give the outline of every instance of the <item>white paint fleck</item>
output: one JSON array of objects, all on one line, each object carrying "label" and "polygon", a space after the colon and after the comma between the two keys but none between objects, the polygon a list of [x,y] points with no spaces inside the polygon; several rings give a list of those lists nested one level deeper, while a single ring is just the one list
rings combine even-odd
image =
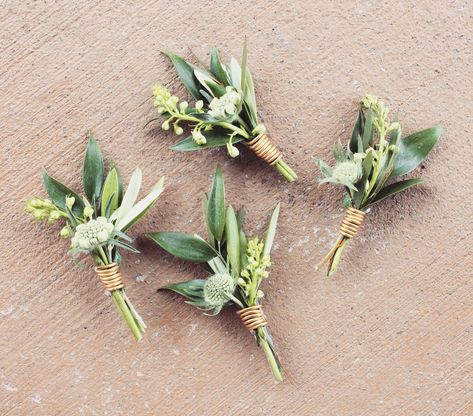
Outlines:
[{"label": "white paint fleck", "polygon": [[40,404],[42,403],[42,398],[40,394],[37,393],[35,394],[31,397],[31,400],[33,403]]},{"label": "white paint fleck", "polygon": [[176,355],[180,355],[180,351],[177,347],[173,347],[172,350],[172,352]]},{"label": "white paint fleck", "polygon": [[135,281],[141,283],[141,282],[145,282],[145,276],[141,274],[135,276]]},{"label": "white paint fleck", "polygon": [[10,315],[13,311],[15,306],[11,305],[10,306],[4,309],[0,310],[0,314],[4,316]]},{"label": "white paint fleck", "polygon": [[14,392],[18,391],[18,389],[15,385],[10,383],[5,383],[5,382],[1,384],[5,390],[9,392]]},{"label": "white paint fleck", "polygon": [[191,323],[190,325],[189,336],[193,334],[196,330],[198,328],[198,324],[196,323]]}]

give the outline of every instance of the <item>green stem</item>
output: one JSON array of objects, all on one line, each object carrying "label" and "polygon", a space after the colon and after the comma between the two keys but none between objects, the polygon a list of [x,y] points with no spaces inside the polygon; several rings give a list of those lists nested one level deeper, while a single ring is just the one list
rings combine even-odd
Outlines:
[{"label": "green stem", "polygon": [[263,328],[258,328],[257,333],[257,337],[259,341],[259,345],[262,347],[269,365],[272,371],[274,378],[280,383],[283,379],[282,374],[281,367],[277,358],[274,353],[273,349],[270,344],[267,338]]},{"label": "green stem", "polygon": [[132,313],[124,298],[124,294],[122,290],[119,289],[112,292],[111,293],[113,299],[115,303],[123,318],[129,327],[136,341],[140,341],[142,338],[142,331],[138,326]]},{"label": "green stem", "polygon": [[281,159],[275,164],[276,168],[289,182],[293,182],[298,178],[296,173],[285,163],[283,159]]}]

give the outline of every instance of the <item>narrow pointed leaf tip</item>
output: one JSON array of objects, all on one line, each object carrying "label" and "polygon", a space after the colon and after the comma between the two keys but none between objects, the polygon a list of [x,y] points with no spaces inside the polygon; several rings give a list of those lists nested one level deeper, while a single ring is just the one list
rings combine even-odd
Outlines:
[{"label": "narrow pointed leaf tip", "polygon": [[207,221],[210,230],[217,241],[221,241],[222,240],[225,223],[225,192],[223,179],[220,166],[218,164],[215,174],[210,194],[208,198],[207,213]]},{"label": "narrow pointed leaf tip", "polygon": [[276,232],[277,224],[280,211],[280,203],[278,203],[275,208],[271,216],[270,222],[266,234],[264,243],[263,256],[270,256],[271,251],[275,236]]},{"label": "narrow pointed leaf tip", "polygon": [[100,196],[104,179],[104,163],[101,151],[94,137],[90,136],[84,160],[83,171],[83,183],[84,191],[89,201],[93,201],[94,196],[97,200]]}]

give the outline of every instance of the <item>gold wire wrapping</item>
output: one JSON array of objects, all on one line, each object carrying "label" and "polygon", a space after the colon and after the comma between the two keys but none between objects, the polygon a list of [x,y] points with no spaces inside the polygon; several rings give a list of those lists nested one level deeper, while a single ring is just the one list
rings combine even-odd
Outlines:
[{"label": "gold wire wrapping", "polygon": [[111,264],[99,266],[95,267],[95,271],[105,288],[107,290],[111,292],[115,290],[120,289],[124,287],[122,276],[120,272],[119,267],[116,263],[111,263]]},{"label": "gold wire wrapping", "polygon": [[264,315],[261,305],[256,305],[254,306],[248,307],[237,311],[237,316],[238,314],[241,320],[248,330],[253,331],[268,324]]},{"label": "gold wire wrapping", "polygon": [[346,209],[345,216],[340,226],[340,234],[347,238],[353,238],[357,233],[359,228],[362,224],[364,220],[366,213],[363,211],[350,207]]},{"label": "gold wire wrapping", "polygon": [[277,163],[282,157],[282,153],[272,142],[269,136],[265,133],[261,133],[253,139],[247,143],[250,149],[254,151],[256,155],[265,161],[271,166]]}]

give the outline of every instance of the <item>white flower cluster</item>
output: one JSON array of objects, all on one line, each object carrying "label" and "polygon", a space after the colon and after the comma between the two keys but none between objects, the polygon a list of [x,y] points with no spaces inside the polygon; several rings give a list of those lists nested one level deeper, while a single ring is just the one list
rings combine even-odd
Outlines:
[{"label": "white flower cluster", "polygon": [[337,164],[333,169],[332,174],[332,178],[334,183],[342,184],[343,185],[350,184],[354,185],[361,179],[362,175],[362,166],[360,162],[354,161],[346,161]]},{"label": "white flower cluster", "polygon": [[114,228],[113,224],[107,221],[106,217],[99,217],[95,220],[93,219],[84,224],[80,224],[76,227],[76,231],[71,241],[73,248],[89,249],[102,243],[108,240],[112,233]]},{"label": "white flower cluster", "polygon": [[239,93],[231,86],[226,86],[226,93],[222,97],[218,98],[213,98],[209,105],[210,111],[209,109],[208,114],[215,118],[220,119],[226,119],[230,116],[236,115],[237,107],[241,101],[241,97]]},{"label": "white flower cluster", "polygon": [[179,99],[177,96],[172,96],[168,89],[162,85],[155,85],[153,88],[154,102],[154,106],[158,108],[158,113],[160,114],[166,111],[175,110]]},{"label": "white flower cluster", "polygon": [[229,298],[233,293],[235,289],[235,284],[233,279],[230,275],[226,274],[215,274],[208,279],[205,284],[203,289],[204,291],[204,298],[207,303],[211,306],[221,306],[229,300]]}]

